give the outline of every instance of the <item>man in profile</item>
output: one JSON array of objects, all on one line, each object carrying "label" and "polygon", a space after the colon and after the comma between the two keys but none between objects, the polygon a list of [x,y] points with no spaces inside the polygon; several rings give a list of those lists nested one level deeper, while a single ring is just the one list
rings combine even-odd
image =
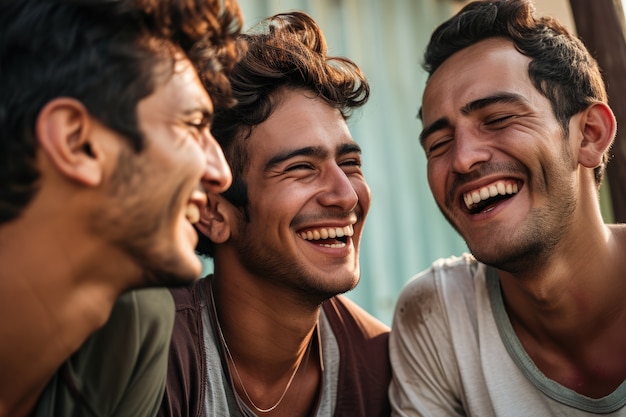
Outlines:
[{"label": "man in profile", "polygon": [[[236,59],[234,39],[241,27],[241,13],[235,1],[198,1],[23,0],[0,3],[0,417],[31,415],[36,403],[53,416],[72,412],[56,401],[67,391],[84,416],[92,412],[134,416],[153,413],[149,399],[158,404],[164,385],[167,348],[173,320],[173,303],[167,291],[140,291],[126,295],[115,308],[109,335],[122,356],[97,369],[102,358],[95,355],[90,342],[68,361],[94,331],[106,323],[119,296],[132,288],[187,284],[199,277],[202,265],[193,251],[198,238],[193,226],[206,202],[206,192],[223,192],[231,183],[231,174],[221,149],[208,130],[215,107],[231,104],[228,73]],[[92,365],[95,372],[102,371],[105,390],[91,391],[87,382]],[[154,391],[139,390],[144,383],[152,384]]]}]

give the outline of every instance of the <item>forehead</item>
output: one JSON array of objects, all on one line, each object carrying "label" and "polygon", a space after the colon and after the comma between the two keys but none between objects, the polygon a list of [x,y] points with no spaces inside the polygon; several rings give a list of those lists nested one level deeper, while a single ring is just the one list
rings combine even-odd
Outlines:
[{"label": "forehead", "polygon": [[272,158],[275,154],[284,152],[289,149],[294,150],[306,147],[316,147],[325,149],[333,154],[342,145],[348,143],[354,143],[346,122],[339,110],[334,108],[319,98],[314,97],[312,93],[300,90],[287,90],[280,93],[279,100],[275,109],[268,119],[254,128],[248,139],[252,157],[262,164],[262,160]]},{"label": "forehead", "polygon": [[454,111],[473,101],[499,93],[513,93],[529,98],[540,94],[535,88],[528,75],[528,66],[530,59],[516,50],[512,42],[503,38],[490,38],[477,43],[457,52],[447,59],[431,76],[426,86],[422,101],[422,119],[426,122],[440,116],[441,111]]},{"label": "forehead", "polygon": [[173,69],[168,77],[159,76],[159,69],[155,69],[156,73],[155,79],[158,84],[152,94],[140,101],[139,106],[139,117],[145,122],[149,120],[155,121],[164,119],[168,120],[178,116],[196,111],[212,112],[212,103],[195,70],[190,61],[178,54]]}]

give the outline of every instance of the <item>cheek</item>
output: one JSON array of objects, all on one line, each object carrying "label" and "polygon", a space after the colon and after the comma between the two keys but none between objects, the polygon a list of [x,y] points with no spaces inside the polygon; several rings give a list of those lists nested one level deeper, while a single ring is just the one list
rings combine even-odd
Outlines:
[{"label": "cheek", "polygon": [[442,198],[444,192],[446,176],[444,171],[439,168],[439,164],[429,162],[427,168],[427,178],[429,186],[434,197],[438,200]]},{"label": "cheek", "polygon": [[364,180],[352,181],[352,185],[358,197],[360,206],[361,206],[365,216],[369,210],[371,203],[372,196],[371,195],[371,191],[367,183]]},{"label": "cheek", "polygon": [[190,142],[190,146],[186,147],[174,163],[178,165],[187,172],[201,175],[205,170],[208,163],[205,152],[197,142]]}]

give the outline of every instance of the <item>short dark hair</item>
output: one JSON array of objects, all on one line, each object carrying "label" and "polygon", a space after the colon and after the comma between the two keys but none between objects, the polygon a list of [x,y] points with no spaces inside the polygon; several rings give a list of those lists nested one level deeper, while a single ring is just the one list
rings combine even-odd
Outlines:
[{"label": "short dark hair", "polygon": [[[365,104],[369,98],[370,87],[360,68],[352,61],[344,57],[328,56],[325,37],[316,22],[305,12],[280,13],[264,20],[249,32],[240,36],[247,42],[242,57],[233,70],[231,76],[232,91],[237,103],[234,107],[217,111],[212,126],[212,133],[223,149],[233,174],[233,184],[222,195],[235,206],[241,208],[246,215],[248,202],[247,187],[243,177],[250,159],[246,144],[253,128],[267,120],[279,103],[280,92],[287,90],[301,90],[309,92],[340,111],[345,119],[349,118],[353,110]],[[214,249],[213,243],[201,233],[197,250],[200,254],[213,256]]]},{"label": "short dark hair", "polygon": [[[81,101],[91,115],[126,138],[137,153],[146,145],[138,127],[136,107],[140,100],[150,95],[173,71],[176,53],[182,52],[193,64],[216,105],[232,105],[227,74],[236,61],[235,38],[241,31],[242,17],[238,4],[233,0],[20,0],[1,2],[0,7],[0,224],[16,218],[37,192],[39,173],[34,160],[38,149],[34,128],[39,113],[46,103],[58,97],[71,97]],[[170,65],[170,73],[163,73],[164,63]]]},{"label": "short dark hair", "polygon": [[[528,74],[536,89],[550,101],[554,115],[561,125],[563,132],[567,133],[570,118],[595,102],[608,102],[605,84],[599,66],[582,42],[553,17],[534,17],[535,9],[530,0],[480,0],[468,4],[454,16],[436,28],[425,51],[423,66],[430,76],[437,70],[442,63],[455,53],[485,39],[497,37],[511,40],[519,52],[531,58],[528,70]],[[603,163],[594,170],[597,185],[601,185],[608,156],[608,149],[603,158]]]}]

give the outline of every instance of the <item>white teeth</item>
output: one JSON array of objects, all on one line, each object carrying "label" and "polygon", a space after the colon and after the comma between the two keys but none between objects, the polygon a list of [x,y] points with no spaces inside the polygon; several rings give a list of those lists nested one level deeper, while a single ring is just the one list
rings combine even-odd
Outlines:
[{"label": "white teeth", "polygon": [[197,223],[199,221],[200,217],[200,211],[197,205],[193,204],[188,204],[185,211],[185,215],[189,222],[193,224]]},{"label": "white teeth", "polygon": [[341,248],[346,246],[346,244],[342,242],[335,244],[322,244],[321,246],[332,248]]},{"label": "white teeth", "polygon": [[[300,237],[306,240],[312,240],[329,239],[340,238],[346,236],[351,237],[354,233],[352,225],[351,225],[340,228],[322,228],[308,231],[300,233]],[[331,247],[342,247],[346,245],[342,242],[337,243],[329,244],[325,244],[322,246]]]},{"label": "white teeth", "polygon": [[518,191],[518,187],[517,183],[499,181],[490,185],[480,189],[464,194],[463,198],[467,208],[471,208],[473,205],[498,195],[505,195],[516,194]]}]

